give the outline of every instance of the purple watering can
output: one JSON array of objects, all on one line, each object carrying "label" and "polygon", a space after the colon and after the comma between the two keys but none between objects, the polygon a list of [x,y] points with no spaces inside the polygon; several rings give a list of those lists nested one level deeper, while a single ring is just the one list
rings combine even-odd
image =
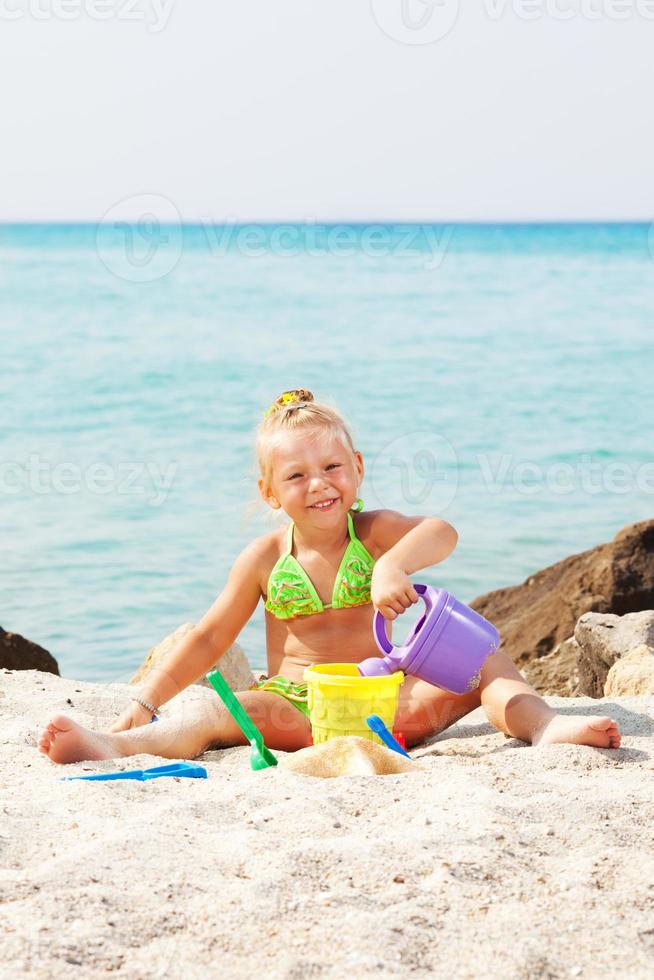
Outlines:
[{"label": "purple watering can", "polygon": [[499,633],[491,623],[445,590],[422,584],[414,584],[415,591],[424,599],[427,608],[403,646],[395,647],[386,634],[386,621],[378,610],[374,615],[373,630],[376,642],[384,656],[367,659],[357,666],[363,676],[379,676],[401,671],[456,694],[461,694],[474,689],[479,685],[481,668],[486,658],[498,648],[500,640]]}]

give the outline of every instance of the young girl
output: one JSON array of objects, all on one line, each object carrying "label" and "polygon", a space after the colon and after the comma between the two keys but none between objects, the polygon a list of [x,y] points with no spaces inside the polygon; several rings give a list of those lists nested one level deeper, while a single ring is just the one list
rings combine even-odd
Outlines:
[{"label": "young girl", "polygon": [[[171,652],[161,668],[149,674],[137,696],[108,733],[91,732],[62,715],[55,715],[40,739],[39,748],[55,762],[65,763],[146,753],[171,758],[195,758],[208,748],[247,744],[245,738],[213,691],[175,716],[175,712],[149,724],[158,707],[205,674],[235,641],[262,597],[265,603],[268,676],[237,696],[272,748],[291,752],[307,745],[311,734],[303,672],[308,665],[332,662],[356,663],[379,654],[372,633],[372,619],[376,608],[390,623],[419,600],[410,576],[445,560],[457,544],[457,533],[449,523],[436,517],[407,516],[392,510],[365,511],[358,495],[365,467],[342,417],[332,407],[314,402],[311,392],[301,389],[283,393],[265,414],[256,435],[260,495],[272,509],[285,511],[292,523],[257,538],[238,555],[223,591],[193,631]],[[507,656],[499,650],[485,660],[478,689],[456,696],[410,676],[402,684],[396,725],[411,746],[444,729],[482,704],[490,721],[502,732],[533,744],[568,742],[617,749],[621,739],[616,720],[602,716],[556,714],[524,679]]]}]

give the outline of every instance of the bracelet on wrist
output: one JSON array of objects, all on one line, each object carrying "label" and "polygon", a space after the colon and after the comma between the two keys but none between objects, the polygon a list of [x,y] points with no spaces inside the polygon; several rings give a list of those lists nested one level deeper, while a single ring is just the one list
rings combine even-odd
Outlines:
[{"label": "bracelet on wrist", "polygon": [[158,717],[158,710],[155,706],[139,696],[132,696],[131,700],[135,701],[147,710],[151,712],[154,717]]}]

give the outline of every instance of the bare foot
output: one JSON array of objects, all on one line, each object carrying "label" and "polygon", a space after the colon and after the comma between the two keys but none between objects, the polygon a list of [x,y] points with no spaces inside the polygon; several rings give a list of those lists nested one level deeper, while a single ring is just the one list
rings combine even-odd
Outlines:
[{"label": "bare foot", "polygon": [[42,753],[48,755],[51,760],[58,763],[69,763],[86,760],[102,760],[116,757],[121,755],[109,736],[94,732],[74,722],[66,716],[58,714],[54,716],[40,738],[38,746]]},{"label": "bare foot", "polygon": [[532,741],[532,745],[538,745],[559,743],[580,744],[606,748],[620,748],[621,736],[617,722],[613,719],[605,716],[555,715]]}]

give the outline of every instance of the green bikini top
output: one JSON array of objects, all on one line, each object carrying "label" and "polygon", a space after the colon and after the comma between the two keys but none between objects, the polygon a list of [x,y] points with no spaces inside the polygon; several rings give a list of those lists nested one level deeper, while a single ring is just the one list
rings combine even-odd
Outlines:
[{"label": "green bikini top", "polygon": [[356,537],[351,512],[347,516],[350,539],[340,564],[334,583],[331,603],[323,604],[306,572],[292,554],[294,523],[290,524],[287,535],[287,548],[283,555],[279,558],[271,572],[268,582],[265,608],[279,619],[288,619],[303,615],[319,613],[328,608],[347,608],[369,603],[371,599],[370,590],[374,560],[360,540]]}]

